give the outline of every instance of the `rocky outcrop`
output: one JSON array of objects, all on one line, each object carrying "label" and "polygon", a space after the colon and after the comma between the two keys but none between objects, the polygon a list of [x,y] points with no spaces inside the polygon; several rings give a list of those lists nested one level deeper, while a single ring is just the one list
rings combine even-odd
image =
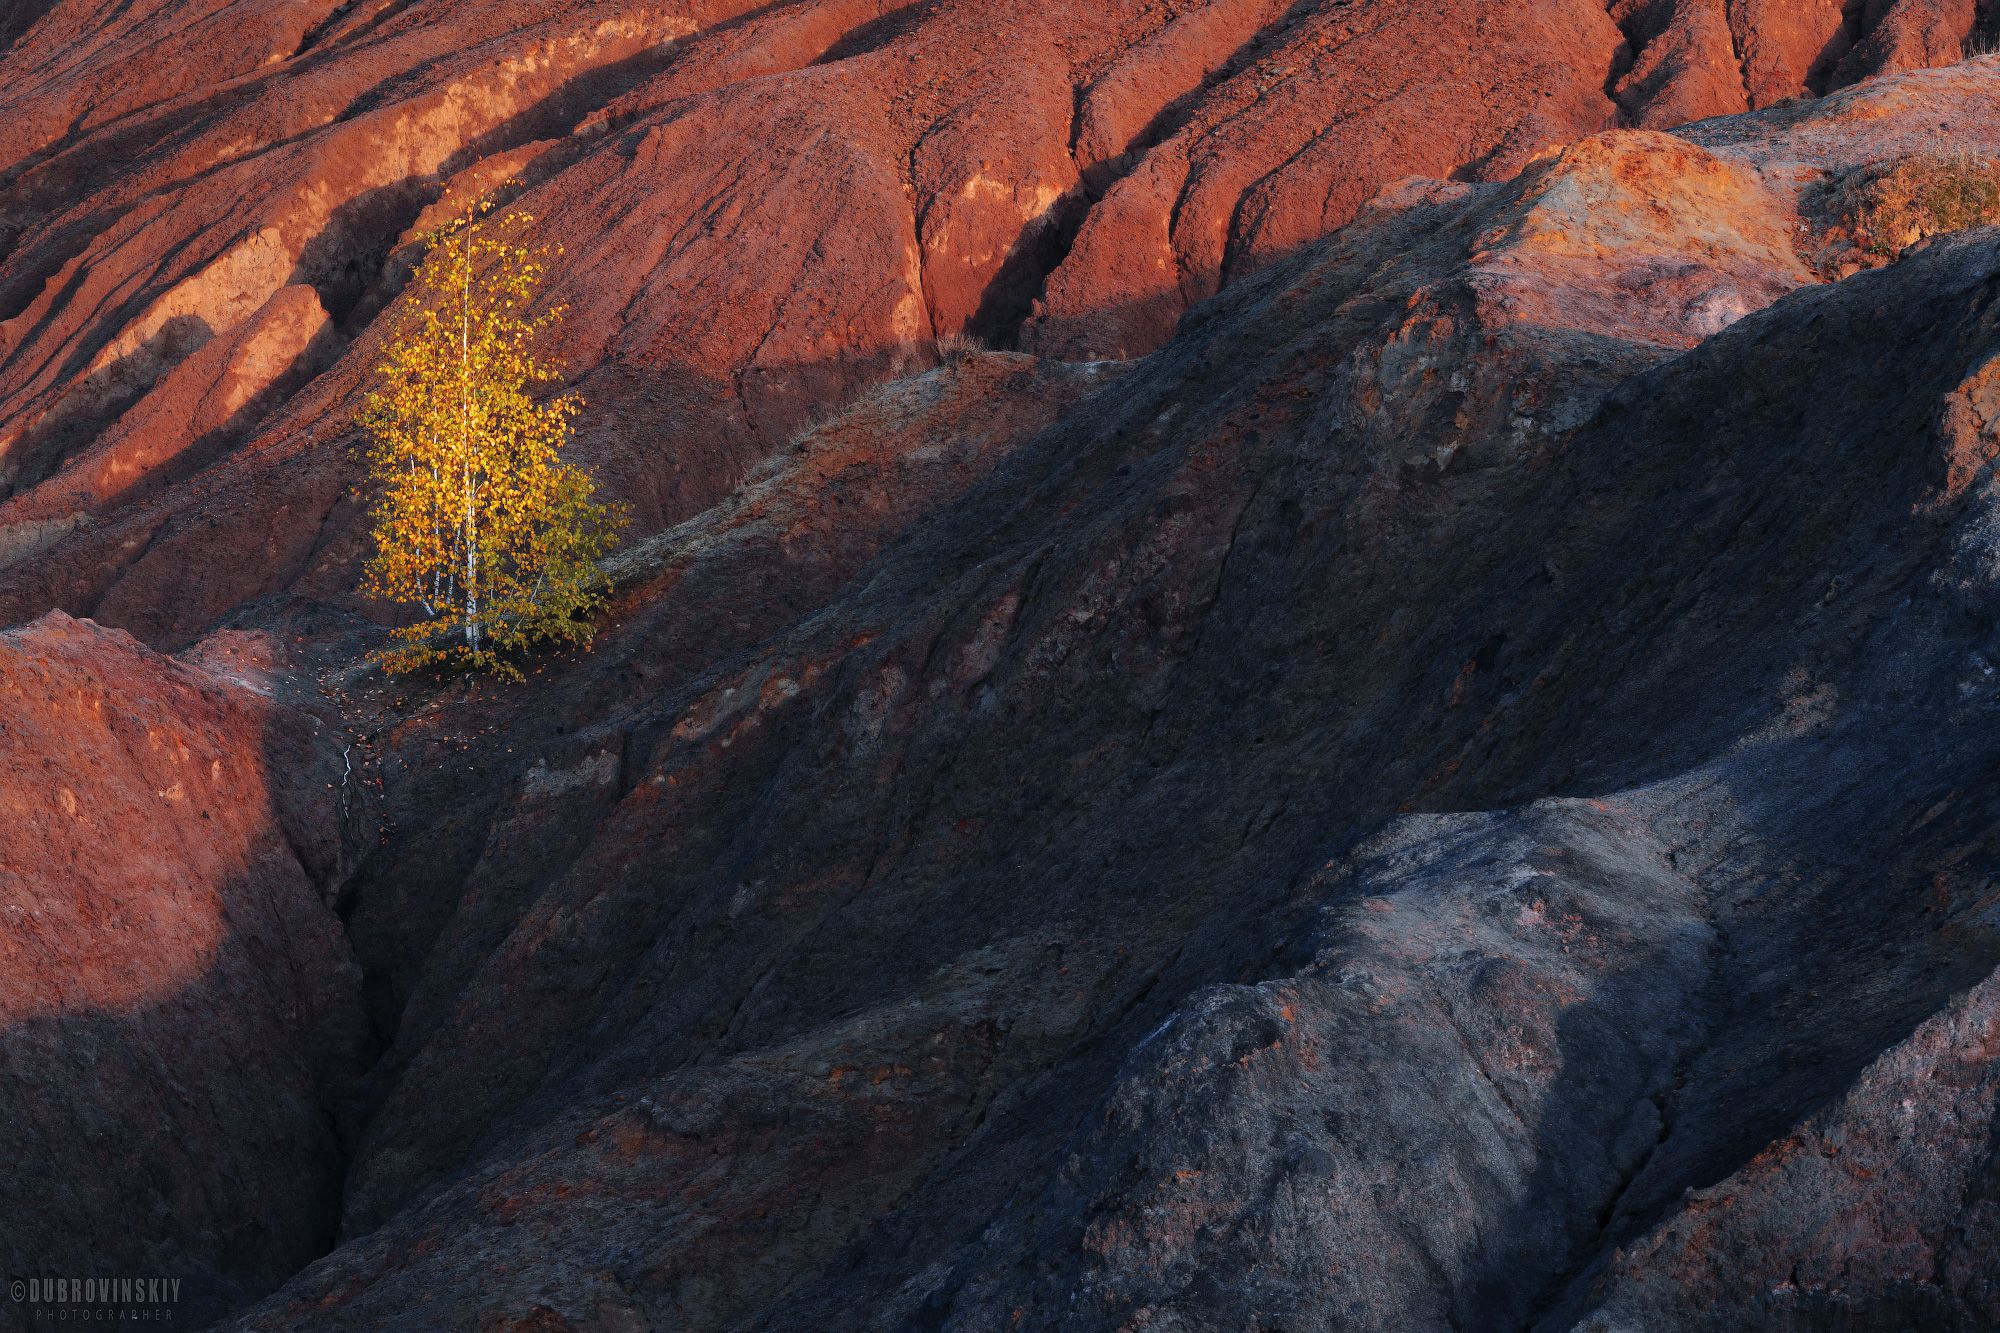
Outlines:
[{"label": "rocky outcrop", "polygon": [[[343,1147],[334,1118],[367,1050],[358,971],[335,916],[321,901],[353,859],[344,817],[364,808],[328,726],[250,689],[147,651],[128,636],[57,614],[0,635],[0,916],[0,1144],[8,1163],[0,1194],[8,1218],[0,1253],[14,1279],[143,1276],[180,1281],[169,1313],[177,1320],[209,1320],[270,1290],[331,1243],[342,1189]],[[42,1309],[13,1295],[7,1320],[54,1325],[76,1309]]]},{"label": "rocky outcrop", "polygon": [[[1993,437],[1987,408],[2000,251],[1990,233],[1937,244],[1837,286],[1814,283],[1791,248],[1812,162],[1867,148],[1839,131],[1987,73],[1968,66],[1678,138],[1628,131],[1585,140],[1501,185],[1405,187],[1325,243],[1222,293],[1160,351],[1080,401],[874,555],[860,577],[737,638],[637,613],[533,698],[564,731],[532,743],[506,695],[402,723],[389,751],[510,765],[518,783],[466,832],[450,920],[411,922],[392,888],[358,945],[385,968],[398,1019],[351,1176],[346,1243],[244,1322],[248,1328],[464,1312],[577,1326],[1058,1327],[1612,1327],[1696,1300],[1741,1327],[1984,1319],[1990,1053],[1967,1041],[1926,1114],[1958,1126],[1891,1170],[1764,1182],[1797,1142],[1898,1142],[1872,1109],[1910,1095],[1905,1063],[1976,1027],[1996,962],[1985,728]],[[784,554],[684,532],[671,587],[702,588],[701,569],[777,568],[829,537]],[[408,821],[442,799],[391,773]],[[378,868],[407,885],[410,850]]]},{"label": "rocky outcrop", "polygon": [[1857,1326],[1978,1326],[2000,1320],[2000,1293],[1991,1258],[2000,1251],[1992,1133],[2000,1113],[2000,1027],[1996,1027],[1996,981],[1991,976],[1957,998],[1874,1061],[1844,1094],[1721,1182],[1688,1195],[1666,1223],[1612,1262],[1584,1301],[1583,1329],[1675,1322],[1694,1328]]},{"label": "rocky outcrop", "polygon": [[1877,74],[1953,64],[1984,49],[1993,37],[1993,15],[1975,0],[1896,0],[1844,3],[1840,0],[1615,0],[1609,10],[1629,40],[1629,54],[1616,73],[1610,92],[1636,124],[1658,127],[1767,107],[1849,86]]},{"label": "rocky outcrop", "polygon": [[[347,925],[374,965],[373,1017],[383,1029],[406,1032],[407,1044],[390,1055],[374,1077],[387,1094],[397,1066],[449,1012],[455,996],[607,810],[630,791],[631,739],[623,725],[577,727],[578,719],[620,715],[657,693],[682,691],[708,671],[821,608],[924,514],[949,503],[1121,366],[1080,367],[989,353],[954,356],[933,372],[882,389],[808,433],[715,510],[616,555],[612,568],[623,587],[613,616],[630,630],[597,672],[558,673],[538,686],[578,693],[559,707],[523,712],[508,698],[473,699],[403,717],[380,687],[351,695],[348,706],[377,714],[392,824],[424,830],[420,839],[389,841],[380,860],[365,869]],[[349,1206],[374,1218],[409,1194],[413,1180],[386,1173],[378,1186],[357,1178]],[[798,692],[798,679],[769,682],[772,699]],[[496,779],[467,792],[466,773],[486,773]],[[428,762],[426,755],[453,755],[449,767]],[[568,828],[576,837],[551,839],[553,827]]]},{"label": "rocky outcrop", "polygon": [[[55,618],[18,632],[27,672],[57,671],[23,716],[116,690],[76,737],[31,722],[15,770],[80,762],[116,825],[60,825],[41,779],[20,788],[33,893],[136,913],[195,894],[222,927],[128,968],[7,963],[24,997],[67,968],[91,975],[118,1072],[188,1013],[226,1012],[190,1059],[216,1074],[169,1116],[195,1161],[228,1161],[229,1198],[117,1175],[33,1239],[67,1264],[93,1218],[206,1276],[240,1327],[1619,1328],[1713,1310],[1714,1327],[1983,1326],[1993,1308],[1994,687],[2000,240],[1947,236],[1836,284],[1811,269],[1819,192],[1848,173],[1932,147],[1941,121],[1969,151],[2000,154],[2000,61],[1855,79],[1957,55],[1979,15],[1947,6],[1142,3],[1043,7],[1032,27],[988,0],[663,6],[414,4],[325,12],[284,58],[195,89],[172,63],[54,138],[23,120],[0,206],[14,231],[0,270],[6,618],[86,610],[184,658]],[[451,188],[504,191],[565,251],[566,364],[591,406],[576,452],[639,517],[593,651],[536,660],[525,685],[385,680],[356,661],[378,632],[352,590],[362,546],[348,423],[412,240]],[[168,802],[132,718],[243,775],[206,805]],[[47,1085],[16,1079],[37,1196],[93,1139],[38,1129]],[[120,1071],[102,1123],[147,1116],[169,1081]],[[5,60],[42,60],[54,28],[27,27]],[[161,846],[192,891],[141,884]],[[240,1089],[280,1128],[235,1136]],[[85,61],[97,71],[131,55],[110,27]],[[244,1240],[219,1217],[286,1219]]]}]

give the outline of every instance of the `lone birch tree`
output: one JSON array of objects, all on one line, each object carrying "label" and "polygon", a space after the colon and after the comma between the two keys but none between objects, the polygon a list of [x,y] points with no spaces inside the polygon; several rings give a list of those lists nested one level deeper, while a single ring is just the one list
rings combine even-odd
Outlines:
[{"label": "lone birch tree", "polygon": [[559,307],[530,312],[546,274],[547,253],[519,239],[532,218],[516,211],[493,217],[484,200],[423,239],[424,255],[398,307],[358,423],[366,430],[374,551],[364,570],[361,592],[421,611],[422,620],[394,631],[396,645],[381,658],[392,675],[433,665],[457,665],[520,678],[519,669],[501,655],[541,642],[588,643],[593,631],[586,617],[603,606],[610,584],[600,565],[625,520],[622,507],[598,503],[589,473],[560,459],[582,400],[570,393],[535,399],[530,389],[560,380],[559,367],[535,354],[535,343],[565,312]]}]

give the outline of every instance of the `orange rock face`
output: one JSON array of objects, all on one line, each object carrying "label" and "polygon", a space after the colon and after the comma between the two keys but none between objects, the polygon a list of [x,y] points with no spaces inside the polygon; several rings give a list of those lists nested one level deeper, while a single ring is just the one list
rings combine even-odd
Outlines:
[{"label": "orange rock face", "polygon": [[1192,58],[1197,39],[1173,42],[1172,31],[1124,56],[1084,95],[1084,121],[1096,131],[1119,114],[1093,105],[1116,98],[1123,109],[1142,87],[1165,93],[1176,81],[1168,71],[1201,79],[1193,97],[1165,96],[1143,115],[1145,129],[1118,149],[1133,160],[1090,211],[1068,255],[1053,275],[1024,345],[1057,355],[1134,355],[1164,342],[1181,312],[1222,285],[1341,226],[1386,183],[1405,176],[1505,179],[1539,149],[1614,123],[1615,108],[1603,95],[1604,75],[1621,38],[1598,4],[1524,6],[1448,4],[1329,6],[1294,12],[1248,41],[1223,69],[1205,70]]}]

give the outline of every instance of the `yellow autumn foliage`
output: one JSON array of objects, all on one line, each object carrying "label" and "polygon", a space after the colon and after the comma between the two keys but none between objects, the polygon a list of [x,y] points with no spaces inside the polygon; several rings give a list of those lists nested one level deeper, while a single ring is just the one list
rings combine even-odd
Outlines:
[{"label": "yellow autumn foliage", "polygon": [[588,643],[593,631],[587,617],[602,607],[610,586],[600,564],[625,521],[622,507],[598,503],[589,473],[560,459],[582,402],[574,393],[535,398],[532,389],[559,381],[559,367],[535,354],[537,341],[564,314],[560,307],[534,311],[549,255],[519,239],[533,219],[518,211],[492,217],[490,203],[480,202],[424,239],[424,256],[396,309],[359,422],[365,431],[374,551],[364,570],[361,592],[418,611],[422,619],[394,631],[395,645],[381,660],[391,674],[432,666],[462,666],[520,678],[508,656],[536,643]]}]

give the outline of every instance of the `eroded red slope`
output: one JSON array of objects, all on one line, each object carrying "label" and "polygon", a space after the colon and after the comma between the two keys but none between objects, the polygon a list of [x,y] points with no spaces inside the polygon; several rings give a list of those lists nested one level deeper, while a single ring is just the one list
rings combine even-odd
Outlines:
[{"label": "eroded red slope", "polygon": [[357,513],[344,501],[351,414],[379,309],[406,271],[406,234],[449,187],[507,190],[569,254],[563,355],[594,404],[582,449],[650,529],[698,513],[808,418],[878,377],[930,363],[936,339],[966,334],[1067,356],[1129,356],[1159,345],[1187,304],[1342,225],[1381,185],[1407,174],[1500,180],[1546,147],[1624,120],[1663,125],[1834,86],[1878,69],[1952,60],[1977,26],[1971,7],[1901,2],[1847,17],[1823,4],[1663,3],[1608,15],[1592,3],[1141,3],[1017,7],[988,0],[608,3],[244,7],[121,6],[113,23],[74,0],[25,29],[1,62],[5,250],[0,284],[0,610],[17,619],[55,605],[179,643],[243,600],[289,588],[343,601],[357,555]]}]

